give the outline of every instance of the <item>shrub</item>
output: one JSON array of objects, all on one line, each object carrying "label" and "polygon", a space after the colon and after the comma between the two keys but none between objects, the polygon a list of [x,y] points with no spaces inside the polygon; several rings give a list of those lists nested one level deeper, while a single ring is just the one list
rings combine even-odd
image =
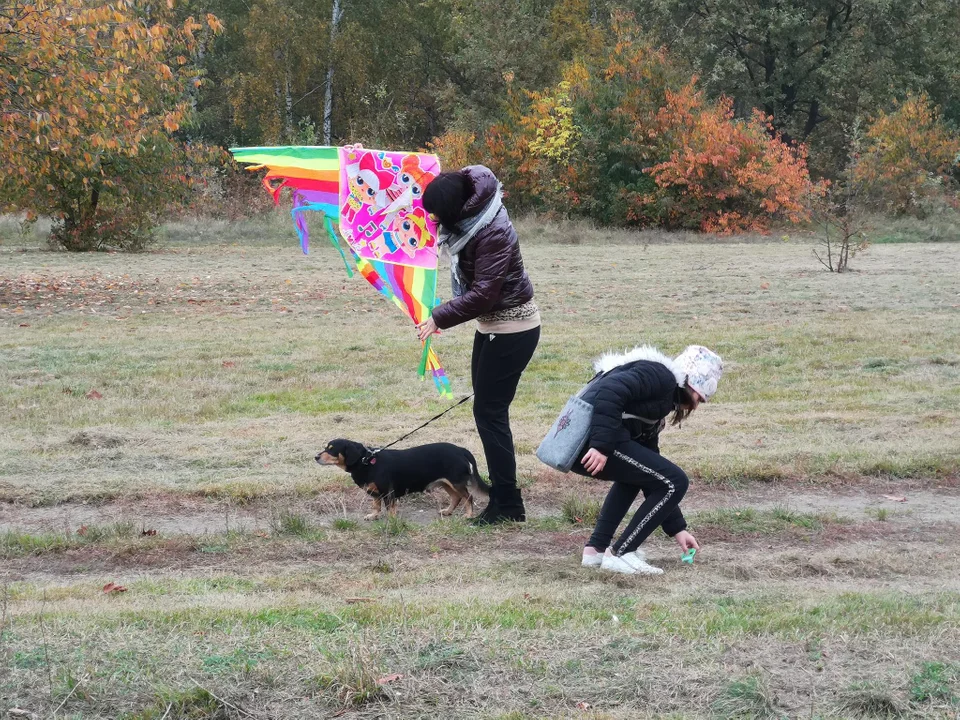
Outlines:
[{"label": "shrub", "polygon": [[854,165],[855,179],[863,186],[865,199],[878,209],[898,215],[924,216],[932,205],[947,203],[956,205],[957,175],[960,170],[960,134],[949,129],[940,114],[926,95],[910,96],[889,113],[881,112],[874,122],[867,128],[863,152]]},{"label": "shrub", "polygon": [[667,52],[644,41],[630,15],[619,13],[613,24],[614,40],[601,52],[568,65],[559,84],[542,92],[509,93],[506,119],[488,130],[482,140],[482,154],[467,136],[447,134],[436,146],[457,146],[460,157],[483,155],[509,190],[512,206],[560,215],[581,214],[603,224],[644,227],[656,225],[724,233],[767,229],[774,221],[799,222],[809,218],[809,200],[817,191],[809,178],[804,147],[792,148],[774,134],[767,118],[758,114],[747,120],[734,118],[732,100],[710,101],[675,64]]},{"label": "shrub", "polygon": [[0,154],[10,165],[0,178],[0,210],[53,217],[51,240],[55,246],[70,250],[117,249],[138,250],[148,243],[160,212],[172,205],[185,203],[193,187],[203,183],[205,170],[218,153],[187,142],[183,133],[192,115],[191,99],[200,83],[200,73],[191,63],[205,39],[222,28],[218,20],[209,14],[204,22],[178,19],[171,3],[90,3],[85,0],[39,0],[31,4],[13,4],[0,40]]},{"label": "shrub", "polygon": [[728,97],[710,104],[692,82],[678,92],[667,91],[667,104],[658,112],[655,132],[668,138],[669,159],[649,169],[661,192],[649,199],[660,207],[669,199],[663,221],[670,227],[681,227],[725,234],[750,230],[767,230],[773,220],[800,223],[809,217],[807,200],[814,192],[807,169],[805,147],[789,148],[773,131],[768,118],[757,112],[748,120],[734,120],[733,103]]}]

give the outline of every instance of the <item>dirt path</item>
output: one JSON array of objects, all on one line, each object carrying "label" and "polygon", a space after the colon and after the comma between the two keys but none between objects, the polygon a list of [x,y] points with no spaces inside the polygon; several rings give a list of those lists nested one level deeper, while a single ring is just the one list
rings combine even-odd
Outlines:
[{"label": "dirt path", "polygon": [[[0,503],[0,533],[10,531],[41,533],[75,532],[80,526],[132,522],[139,528],[156,530],[163,535],[200,535],[240,529],[251,531],[269,529],[273,517],[281,510],[292,509],[311,516],[322,525],[331,523],[334,518],[347,517],[359,520],[369,509],[362,495],[351,488],[319,498],[305,500],[284,498],[240,506],[225,501],[169,496],[128,499],[98,504],[68,503],[52,507],[34,508]],[[836,514],[857,522],[865,520],[878,510],[886,510],[890,522],[907,525],[960,522],[960,489],[931,483],[874,481],[853,486],[808,486],[792,484],[766,485],[756,484],[740,489],[719,489],[703,486],[692,489],[682,507],[688,513],[719,508],[744,508],[769,509],[779,507],[798,512]],[[561,499],[571,491],[547,486],[534,485],[527,493],[528,515],[534,518],[559,514]],[[445,498],[438,494],[403,499],[400,512],[408,521],[420,524],[432,521]],[[583,487],[590,497],[602,500],[603,484],[595,483]]]}]

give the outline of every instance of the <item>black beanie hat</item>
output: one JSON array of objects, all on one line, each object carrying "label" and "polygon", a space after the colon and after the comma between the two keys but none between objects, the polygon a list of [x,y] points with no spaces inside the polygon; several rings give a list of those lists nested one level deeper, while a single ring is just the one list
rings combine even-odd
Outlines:
[{"label": "black beanie hat", "polygon": [[459,171],[441,173],[428,184],[424,192],[422,201],[424,209],[435,216],[446,229],[452,230],[460,219],[463,208],[469,197],[471,190],[470,183],[464,174]]}]

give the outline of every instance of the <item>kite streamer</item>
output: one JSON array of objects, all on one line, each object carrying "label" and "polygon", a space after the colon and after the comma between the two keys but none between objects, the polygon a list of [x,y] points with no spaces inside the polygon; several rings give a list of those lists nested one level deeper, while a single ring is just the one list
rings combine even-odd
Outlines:
[{"label": "kite streamer", "polygon": [[[340,255],[349,275],[353,273],[333,226],[337,225],[359,274],[417,324],[427,319],[439,302],[436,296],[438,253],[436,226],[422,207],[422,195],[426,185],[441,171],[438,157],[427,154],[368,150],[357,146],[331,147],[291,146],[238,148],[230,149],[237,161],[248,165],[250,170],[266,170],[262,183],[278,205],[284,188],[290,190],[293,203],[291,214],[304,253],[309,253],[309,232],[306,212],[321,212],[329,239]],[[452,396],[449,381],[429,338],[424,344],[418,371],[422,379],[429,372],[441,396]]]}]

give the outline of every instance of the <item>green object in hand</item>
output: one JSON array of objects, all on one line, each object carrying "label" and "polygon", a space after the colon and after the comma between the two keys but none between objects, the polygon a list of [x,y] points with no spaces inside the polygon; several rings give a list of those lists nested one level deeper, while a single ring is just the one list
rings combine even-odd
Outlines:
[{"label": "green object in hand", "polygon": [[681,563],[682,562],[692,565],[693,563],[696,552],[696,548],[689,548],[684,554],[681,559]]}]

